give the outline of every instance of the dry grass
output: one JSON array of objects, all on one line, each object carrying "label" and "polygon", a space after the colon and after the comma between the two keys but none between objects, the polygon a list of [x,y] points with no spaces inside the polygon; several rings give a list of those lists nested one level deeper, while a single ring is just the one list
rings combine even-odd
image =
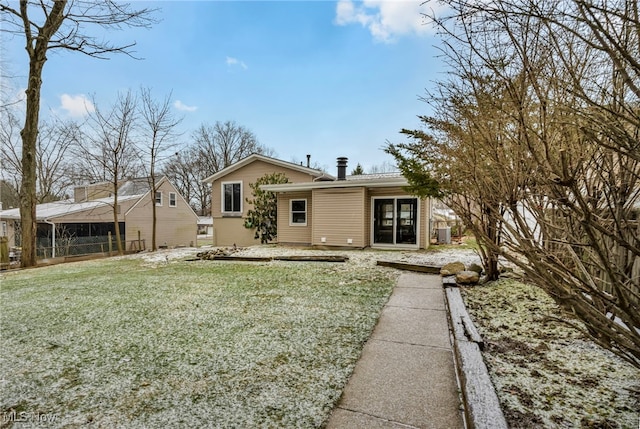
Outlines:
[{"label": "dry grass", "polygon": [[33,424],[40,415],[56,417],[51,427],[320,427],[335,404],[394,284],[396,274],[392,270],[351,264],[186,262],[169,258],[169,253],[159,258],[123,258],[68,264],[3,274],[1,291],[0,406],[3,427],[19,426],[20,415]]}]

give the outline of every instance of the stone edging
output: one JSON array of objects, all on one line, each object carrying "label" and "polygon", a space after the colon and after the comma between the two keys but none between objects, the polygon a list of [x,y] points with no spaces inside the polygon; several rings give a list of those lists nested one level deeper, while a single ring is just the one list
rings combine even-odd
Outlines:
[{"label": "stone edging", "polygon": [[461,385],[466,421],[469,428],[482,429],[508,429],[496,392],[481,354],[484,344],[473,323],[467,311],[458,287],[455,282],[448,278],[443,278],[450,325],[453,333],[453,343],[455,362]]}]

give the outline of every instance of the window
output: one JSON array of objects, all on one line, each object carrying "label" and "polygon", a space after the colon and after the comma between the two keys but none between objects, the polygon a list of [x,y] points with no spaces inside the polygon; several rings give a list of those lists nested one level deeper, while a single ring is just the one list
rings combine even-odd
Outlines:
[{"label": "window", "polygon": [[162,206],[162,192],[160,191],[156,191],[155,194],[155,202],[156,206]]},{"label": "window", "polygon": [[242,213],[242,182],[230,182],[222,184],[222,213],[233,213],[238,214]]},{"label": "window", "polygon": [[176,193],[170,192],[169,195],[169,206],[171,207],[175,207],[177,206]]},{"label": "window", "polygon": [[307,199],[298,199],[296,200],[290,200],[290,226],[307,226]]}]

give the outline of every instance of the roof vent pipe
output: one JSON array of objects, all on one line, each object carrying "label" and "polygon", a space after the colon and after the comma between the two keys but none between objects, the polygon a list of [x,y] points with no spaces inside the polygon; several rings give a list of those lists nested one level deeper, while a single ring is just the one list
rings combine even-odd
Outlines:
[{"label": "roof vent pipe", "polygon": [[338,157],[337,160],[337,180],[346,180],[346,173],[348,157]]},{"label": "roof vent pipe", "polygon": [[311,155],[309,154],[306,155],[307,161],[307,168],[310,168],[310,161]]}]

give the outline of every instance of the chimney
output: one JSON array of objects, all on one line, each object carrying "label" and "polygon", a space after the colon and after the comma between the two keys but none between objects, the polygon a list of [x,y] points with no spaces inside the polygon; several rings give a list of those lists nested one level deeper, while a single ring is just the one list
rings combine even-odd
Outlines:
[{"label": "chimney", "polygon": [[348,157],[338,157],[337,160],[337,169],[338,173],[337,176],[337,180],[346,180],[346,173]]},{"label": "chimney", "polygon": [[310,163],[311,155],[309,154],[306,155],[307,161],[307,168],[310,168]]}]

